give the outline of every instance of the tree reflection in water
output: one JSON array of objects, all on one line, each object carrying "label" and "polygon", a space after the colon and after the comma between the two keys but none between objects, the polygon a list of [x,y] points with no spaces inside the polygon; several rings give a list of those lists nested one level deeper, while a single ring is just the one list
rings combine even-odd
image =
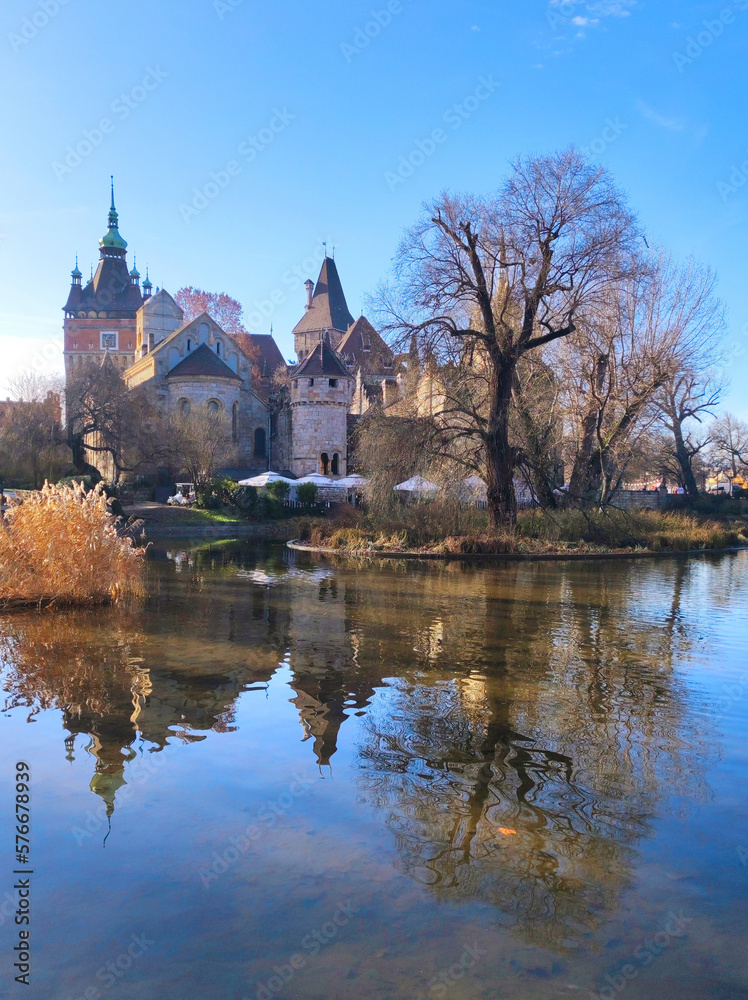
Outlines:
[{"label": "tree reflection in water", "polygon": [[[513,564],[495,568],[443,565],[288,564],[286,557],[227,550],[151,564],[150,599],[144,608],[8,616],[0,622],[0,643],[8,705],[61,710],[70,752],[76,734],[86,733],[96,764],[91,788],[105,800],[109,812],[138,738],[158,751],[174,736],[188,742],[233,729],[238,696],[266,685],[281,664],[290,667],[291,700],[318,765],[329,765],[351,716],[358,716],[357,780],[364,797],[378,808],[394,838],[397,868],[441,898],[487,903],[535,942],[571,948],[615,907],[631,879],[637,846],[674,800],[703,800],[708,791],[704,776],[715,741],[677,664],[689,655],[697,626],[683,609],[683,595],[698,587],[705,566],[695,563]],[[714,592],[729,602],[730,564],[723,561],[714,572]]]}]

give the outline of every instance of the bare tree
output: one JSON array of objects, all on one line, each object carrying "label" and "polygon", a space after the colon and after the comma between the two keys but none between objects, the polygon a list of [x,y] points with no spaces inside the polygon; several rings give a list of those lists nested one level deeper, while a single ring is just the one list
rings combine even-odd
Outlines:
[{"label": "bare tree", "polygon": [[712,456],[719,468],[729,470],[732,480],[739,476],[748,473],[748,424],[729,413],[725,413],[715,421],[711,428],[712,450]]},{"label": "bare tree", "polygon": [[32,395],[28,391],[33,382],[26,380],[24,398],[15,403],[0,435],[0,466],[5,473],[38,489],[44,484],[45,479],[54,482],[64,474],[70,464],[69,453],[62,443],[59,395],[49,390],[42,396],[44,385],[38,386]]},{"label": "bare tree", "polygon": [[486,366],[487,404],[485,414],[471,405],[468,412],[484,445],[489,506],[494,524],[513,522],[517,514],[513,478],[519,452],[510,437],[510,411],[518,363],[526,353],[573,334],[580,316],[591,311],[611,286],[638,271],[639,228],[623,197],[603,168],[590,166],[578,151],[572,149],[550,155],[514,160],[509,177],[497,196],[490,198],[445,195],[427,207],[425,215],[404,237],[397,256],[395,288],[383,294],[389,332],[404,346],[416,332],[424,355],[439,356],[460,341],[465,351],[479,349]]},{"label": "bare tree", "polygon": [[694,470],[694,460],[711,442],[711,436],[704,426],[704,420],[712,416],[718,404],[722,387],[711,384],[707,373],[706,377],[692,369],[677,374],[670,378],[664,387],[659,403],[662,422],[669,433],[669,454],[672,458],[672,468],[676,478],[690,500],[696,499],[699,493]]},{"label": "bare tree", "polygon": [[99,469],[89,463],[89,456],[104,466],[115,481],[121,473],[135,470],[143,459],[143,452],[148,451],[147,442],[149,425],[147,419],[151,411],[145,391],[141,389],[130,390],[107,354],[103,361],[90,360],[75,370],[66,387],[67,442],[72,452],[74,466],[80,472],[100,478]]},{"label": "bare tree", "polygon": [[214,414],[207,412],[197,413],[189,412],[176,415],[172,417],[167,431],[171,445],[174,463],[186,472],[197,490],[216,475],[217,470],[226,465],[233,459],[235,451],[230,424],[222,413]]},{"label": "bare tree", "polygon": [[642,432],[647,431],[659,414],[655,404],[665,384],[684,370],[708,368],[717,350],[724,327],[723,308],[714,296],[715,273],[692,260],[678,266],[662,249],[649,254],[643,272],[613,290],[596,313],[587,316],[574,335],[564,344],[559,356],[569,399],[569,411],[576,426],[577,445],[569,492],[576,501],[606,503],[617,486]]}]

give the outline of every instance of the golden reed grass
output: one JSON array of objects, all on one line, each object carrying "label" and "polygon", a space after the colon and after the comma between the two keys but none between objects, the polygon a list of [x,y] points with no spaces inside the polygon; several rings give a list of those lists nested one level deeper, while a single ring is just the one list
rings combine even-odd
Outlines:
[{"label": "golden reed grass", "polygon": [[29,495],[22,504],[10,507],[0,525],[0,607],[55,603],[62,604],[104,603],[115,600],[122,595],[142,593],[143,549],[136,547],[129,538],[120,538],[107,511],[105,495],[98,489],[87,493],[81,485],[59,487],[46,484],[42,490]]}]

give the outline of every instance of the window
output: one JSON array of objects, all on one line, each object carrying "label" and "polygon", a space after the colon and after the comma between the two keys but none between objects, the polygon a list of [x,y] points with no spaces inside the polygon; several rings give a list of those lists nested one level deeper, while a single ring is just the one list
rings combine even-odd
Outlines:
[{"label": "window", "polygon": [[221,342],[217,340],[216,345],[216,352],[219,357],[221,354]]},{"label": "window", "polygon": [[201,323],[199,327],[199,339],[200,343],[207,343],[209,339],[210,333],[210,329],[209,325],[205,323]]},{"label": "window", "polygon": [[207,404],[207,411],[210,416],[215,417],[219,414],[220,408],[220,403],[216,400],[209,400]]},{"label": "window", "polygon": [[100,342],[101,350],[117,350],[118,344],[118,335],[116,331],[101,331],[100,336]]},{"label": "window", "polygon": [[262,428],[257,428],[254,433],[254,456],[257,458],[262,458],[266,457],[266,431]]},{"label": "window", "polygon": [[294,388],[298,389],[299,385],[299,380],[297,379],[295,379],[293,383],[294,387]]},{"label": "window", "polygon": [[310,378],[309,381],[309,386],[312,387],[314,386],[314,378]]},{"label": "window", "polygon": [[329,387],[332,388],[336,388],[338,384],[338,380],[336,378],[333,378],[329,379]]},{"label": "window", "polygon": [[186,346],[187,352],[190,352],[191,350],[191,338],[190,340],[188,337]]},{"label": "window", "polygon": [[238,403],[234,401],[232,408],[232,439],[235,444],[238,440],[238,409],[239,411]]},{"label": "window", "polygon": [[339,475],[339,454],[334,452],[331,465],[331,475],[335,476]]},{"label": "window", "polygon": [[182,415],[186,417],[190,414],[191,409],[191,405],[189,399],[181,399],[179,405],[180,411]]},{"label": "window", "polygon": [[320,457],[320,471],[322,475],[328,475],[329,469],[329,457],[327,453],[322,453]]}]

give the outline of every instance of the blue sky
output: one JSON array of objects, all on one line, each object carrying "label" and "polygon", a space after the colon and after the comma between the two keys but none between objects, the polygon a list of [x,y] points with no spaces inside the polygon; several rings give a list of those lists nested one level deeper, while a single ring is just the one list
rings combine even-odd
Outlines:
[{"label": "blue sky", "polygon": [[[746,126],[748,1],[710,3],[675,0],[602,0],[598,2],[397,0],[260,4],[253,0],[184,0],[178,5],[131,0],[127,5],[78,0],[10,0],[0,12],[0,100],[5,131],[0,156],[1,379],[20,367],[60,365],[62,310],[76,251],[86,278],[107,220],[109,174],[114,173],[121,227],[141,271],[172,292],[186,284],[229,293],[242,301],[254,332],[268,332],[271,321],[284,354],[292,353],[291,329],[303,311],[302,275],[316,278],[323,239],[333,246],[351,310],[355,315],[388,268],[402,229],[414,221],[424,200],[444,189],[489,192],[499,185],[510,156],[577,143],[612,170],[653,237],[681,256],[693,253],[716,268],[730,317],[730,409],[748,418],[748,309],[744,277],[748,261],[748,133]],[[436,128],[447,138],[428,143]]]}]

